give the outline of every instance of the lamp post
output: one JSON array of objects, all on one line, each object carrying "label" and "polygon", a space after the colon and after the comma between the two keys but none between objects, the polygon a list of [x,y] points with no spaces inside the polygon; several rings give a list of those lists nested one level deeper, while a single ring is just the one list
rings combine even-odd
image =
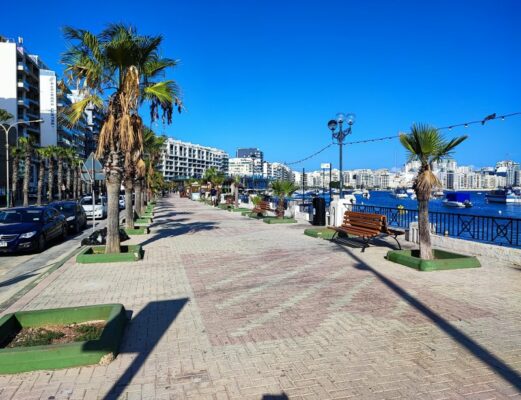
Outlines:
[{"label": "lamp post", "polygon": [[250,157],[252,161],[252,184],[253,190],[255,193],[255,164],[256,156],[253,152],[250,156]]},{"label": "lamp post", "polygon": [[[333,139],[338,141],[336,142],[339,146],[339,185],[340,199],[343,195],[343,186],[342,167],[343,155],[342,151],[344,138],[352,133],[352,126],[355,121],[355,114],[351,113],[343,114],[345,113],[338,113],[335,119],[330,120],[328,123],[328,128],[331,130]],[[347,128],[344,128],[344,123],[347,124]]]},{"label": "lamp post", "polygon": [[9,167],[9,148],[8,135],[10,130],[14,127],[21,124],[40,123],[44,121],[42,119],[38,119],[39,120],[19,121],[14,123],[10,125],[6,128],[3,124],[0,124],[5,133],[5,138],[6,142],[5,146],[6,150],[6,207],[9,208],[10,206],[10,191],[9,187],[10,185],[9,178],[10,174]]}]

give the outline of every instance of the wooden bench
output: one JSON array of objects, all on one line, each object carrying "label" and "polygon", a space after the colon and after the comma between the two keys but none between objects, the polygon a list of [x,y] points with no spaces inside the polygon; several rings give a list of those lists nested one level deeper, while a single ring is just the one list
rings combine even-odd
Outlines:
[{"label": "wooden bench", "polygon": [[263,214],[264,214],[267,212],[276,212],[276,210],[270,208],[269,202],[267,201],[262,201],[252,209],[252,213]]},{"label": "wooden bench", "polygon": [[404,234],[406,232],[400,230],[390,229],[387,225],[386,217],[384,215],[346,211],[344,215],[344,219],[342,225],[338,227],[329,227],[336,231],[331,240],[334,240],[336,234],[342,233],[349,234],[362,238],[364,245],[362,252],[369,246],[369,241],[381,235],[385,235],[393,237],[397,243],[400,250],[401,250],[401,246],[397,238],[397,236]]}]

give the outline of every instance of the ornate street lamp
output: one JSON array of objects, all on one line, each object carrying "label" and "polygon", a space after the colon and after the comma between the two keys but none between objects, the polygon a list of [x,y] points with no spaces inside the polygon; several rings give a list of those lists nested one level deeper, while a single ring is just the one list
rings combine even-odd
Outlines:
[{"label": "ornate street lamp", "polygon": [[[343,196],[343,178],[342,173],[343,151],[342,153],[344,139],[350,134],[352,133],[352,126],[355,121],[355,114],[351,113],[343,114],[345,113],[338,113],[335,119],[330,120],[328,123],[328,127],[332,133],[333,140],[336,140],[339,147],[339,184],[340,198],[344,197]],[[348,124],[346,128],[344,128],[344,124]]]}]

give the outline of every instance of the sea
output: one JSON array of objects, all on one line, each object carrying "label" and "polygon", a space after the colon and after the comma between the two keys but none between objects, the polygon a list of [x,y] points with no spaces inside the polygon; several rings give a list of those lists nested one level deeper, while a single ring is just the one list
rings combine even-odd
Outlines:
[{"label": "sea", "polygon": [[[457,208],[447,207],[443,205],[442,199],[431,199],[429,203],[429,210],[450,213],[496,217],[521,218],[521,204],[508,204],[488,203],[485,196],[486,192],[468,191],[473,206],[470,208]],[[370,196],[369,200],[361,195],[355,195],[357,201],[356,204],[380,206],[395,208],[400,205],[407,209],[417,209],[417,201],[409,198],[398,199],[392,196],[393,191],[369,191]],[[328,192],[323,195],[319,192],[319,196],[324,197],[328,206],[330,201]],[[312,199],[312,195],[305,195],[306,202]],[[301,198],[301,195],[295,195],[294,198]],[[349,190],[344,193],[349,193]]]}]

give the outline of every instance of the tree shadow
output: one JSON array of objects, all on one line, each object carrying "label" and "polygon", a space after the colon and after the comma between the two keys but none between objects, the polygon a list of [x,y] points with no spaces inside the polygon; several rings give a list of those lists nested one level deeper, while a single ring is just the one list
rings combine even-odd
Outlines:
[{"label": "tree shadow", "polygon": [[217,223],[213,222],[197,222],[185,224],[178,224],[174,222],[168,225],[175,227],[171,228],[157,229],[152,236],[140,244],[143,246],[150,244],[156,241],[164,238],[173,237],[179,236],[185,234],[191,234],[203,231],[218,229]]},{"label": "tree shadow", "polygon": [[445,319],[391,280],[374,269],[357,256],[350,250],[338,244],[337,247],[347,254],[356,261],[355,268],[363,270],[369,271],[374,275],[397,295],[435,324],[440,329],[463,347],[478,359],[519,390],[521,387],[521,377],[518,372],[513,369],[508,365],[492,353]]},{"label": "tree shadow", "polygon": [[263,395],[261,400],[289,400],[289,397],[283,392],[279,395],[278,393],[277,395],[271,394],[267,394]]},{"label": "tree shadow", "polygon": [[4,287],[9,286],[27,279],[37,275],[39,274],[35,272],[36,270],[35,271],[31,271],[31,272],[16,276],[16,277],[0,282],[0,287]]},{"label": "tree shadow", "polygon": [[125,338],[119,353],[138,353],[131,364],[114,384],[104,398],[104,400],[118,399],[143,365],[162,337],[179,314],[189,299],[187,298],[172,300],[154,301],[147,304],[128,324],[125,334]]}]

